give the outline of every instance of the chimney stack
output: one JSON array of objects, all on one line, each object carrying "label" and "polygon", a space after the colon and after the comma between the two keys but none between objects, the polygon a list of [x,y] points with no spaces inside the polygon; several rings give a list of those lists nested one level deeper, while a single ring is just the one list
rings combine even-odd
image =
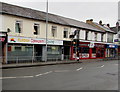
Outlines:
[{"label": "chimney stack", "polygon": [[102,21],[100,19],[99,24],[102,25]]},{"label": "chimney stack", "polygon": [[106,26],[110,28],[110,24],[106,24],[108,25]]},{"label": "chimney stack", "polygon": [[92,23],[93,21],[93,19],[88,19],[90,20],[86,20],[86,23]]}]

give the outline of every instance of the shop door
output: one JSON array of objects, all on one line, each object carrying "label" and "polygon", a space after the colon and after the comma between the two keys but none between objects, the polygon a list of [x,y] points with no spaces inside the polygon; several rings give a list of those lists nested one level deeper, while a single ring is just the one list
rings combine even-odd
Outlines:
[{"label": "shop door", "polygon": [[68,46],[64,46],[64,59],[69,59],[70,57],[70,47]]},{"label": "shop door", "polygon": [[103,58],[104,56],[104,54],[105,50],[100,48],[98,48],[96,52],[96,57],[99,58]]},{"label": "shop door", "polygon": [[37,61],[40,61],[42,58],[42,46],[38,45],[35,45],[35,57]]}]

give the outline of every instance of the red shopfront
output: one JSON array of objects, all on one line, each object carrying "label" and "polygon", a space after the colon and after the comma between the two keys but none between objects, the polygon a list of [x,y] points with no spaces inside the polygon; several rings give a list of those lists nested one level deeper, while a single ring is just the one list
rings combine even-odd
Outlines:
[{"label": "red shopfront", "polygon": [[6,63],[6,53],[7,55],[6,50],[6,46],[7,40],[7,36],[5,32],[0,32],[0,61],[2,61],[2,63]]},{"label": "red shopfront", "polygon": [[80,42],[79,44],[79,48],[77,48],[74,46],[71,47],[71,58],[73,61],[76,57],[76,52],[77,50],[75,49],[79,49],[79,53],[80,51],[79,55],[80,59],[92,59],[101,58],[105,58],[105,45],[100,43],[96,43],[84,42]]}]

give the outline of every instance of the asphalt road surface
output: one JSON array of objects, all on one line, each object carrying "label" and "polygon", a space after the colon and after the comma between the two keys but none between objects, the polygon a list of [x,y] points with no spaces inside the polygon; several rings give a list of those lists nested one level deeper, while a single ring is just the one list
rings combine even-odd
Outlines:
[{"label": "asphalt road surface", "polygon": [[1,81],[2,79],[2,86],[3,90],[118,90],[118,61],[116,60],[112,61],[105,61],[91,62],[87,62],[72,64],[53,65],[45,66],[32,67],[20,68],[7,69],[3,69],[3,77],[0,78]]}]

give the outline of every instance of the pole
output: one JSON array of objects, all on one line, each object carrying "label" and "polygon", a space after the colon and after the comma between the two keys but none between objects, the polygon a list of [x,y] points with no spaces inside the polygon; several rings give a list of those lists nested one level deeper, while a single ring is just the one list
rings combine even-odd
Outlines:
[{"label": "pole", "polygon": [[48,30],[48,0],[47,0],[46,5],[46,45],[45,58],[45,63],[47,60],[47,42],[48,38],[47,40]]},{"label": "pole", "polygon": [[79,34],[80,30],[78,28],[77,30],[77,59],[78,57],[77,61],[79,61],[80,57],[79,56]]}]

